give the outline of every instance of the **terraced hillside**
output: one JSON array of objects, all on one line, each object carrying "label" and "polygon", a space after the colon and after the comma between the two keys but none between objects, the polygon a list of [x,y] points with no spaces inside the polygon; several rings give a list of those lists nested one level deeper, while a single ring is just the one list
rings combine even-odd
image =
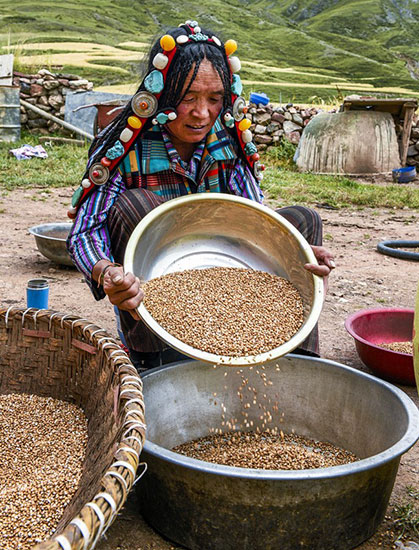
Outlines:
[{"label": "terraced hillside", "polygon": [[265,0],[211,0],[207,5],[189,0],[179,3],[162,0],[71,0],[62,4],[46,0],[22,0],[18,3],[0,0],[0,41],[4,52],[15,51],[17,68],[28,71],[41,65],[80,74],[94,81],[95,86],[121,90],[121,84],[132,91],[141,73],[141,60],[152,36],[169,26],[191,18],[197,19],[203,27],[211,27],[225,38],[234,37],[239,43],[238,53],[244,63],[241,74],[247,95],[250,91],[265,91],[274,102],[329,100],[356,92],[361,95],[408,96],[419,94],[419,3],[414,0],[316,0],[285,0],[280,2]]}]

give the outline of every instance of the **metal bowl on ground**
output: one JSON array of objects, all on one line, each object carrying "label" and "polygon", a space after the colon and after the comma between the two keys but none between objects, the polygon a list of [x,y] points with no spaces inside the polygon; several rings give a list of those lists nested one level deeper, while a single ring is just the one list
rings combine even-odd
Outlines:
[{"label": "metal bowl on ground", "polygon": [[318,321],[323,302],[323,284],[320,278],[310,273],[303,267],[305,263],[317,263],[311,247],[295,227],[273,210],[250,200],[225,194],[195,194],[165,202],[145,216],[132,233],[127,246],[124,259],[124,269],[145,281],[170,273],[191,269],[218,267],[246,268],[268,272],[289,280],[300,292],[303,302],[303,324],[292,338],[277,348],[254,356],[238,357],[220,356],[191,347],[170,334],[154,320],[142,303],[138,309],[139,314],[148,327],[170,346],[190,357],[215,364],[243,365],[260,364],[290,352],[303,342]]},{"label": "metal bowl on ground", "polygon": [[387,343],[412,341],[413,333],[414,309],[402,308],[380,308],[361,310],[349,316],[345,321],[345,328],[354,339],[357,351],[362,362],[376,374],[381,377],[392,382],[409,385],[415,385],[415,379],[413,363],[413,355],[382,348],[380,344]]},{"label": "metal bowl on ground", "polygon": [[70,257],[66,248],[66,240],[73,223],[46,223],[29,228],[29,233],[34,235],[36,244],[39,251],[47,258],[58,264],[75,267]]},{"label": "metal bowl on ground", "polygon": [[[220,465],[194,459],[171,451],[174,446],[207,435],[215,428],[225,431],[222,424],[223,404],[228,417],[242,418],[243,403],[236,394],[243,376],[238,370],[223,366],[215,368],[202,362],[188,361],[149,371],[143,376],[146,417],[148,430],[142,458],[148,465],[147,475],[137,485],[141,513],[154,529],[179,544],[193,550],[294,550],[298,548],[347,550],[355,547],[374,534],[384,516],[398,469],[400,458],[419,438],[419,414],[415,405],[403,391],[382,380],[335,362],[291,354],[265,365],[264,374],[274,384],[266,386],[255,368],[245,370],[246,375],[259,396],[266,394],[269,399],[279,401],[279,411],[272,411],[272,426],[278,426],[286,433],[295,430],[296,434],[335,444],[356,454],[361,460],[340,466],[309,470],[255,470]],[[259,407],[245,408],[255,428],[262,427]],[[246,431],[240,423],[236,428]]]}]

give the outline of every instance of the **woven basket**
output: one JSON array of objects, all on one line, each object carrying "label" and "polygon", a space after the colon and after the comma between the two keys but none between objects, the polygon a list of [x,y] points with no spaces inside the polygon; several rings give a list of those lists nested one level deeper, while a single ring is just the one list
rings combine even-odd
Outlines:
[{"label": "woven basket", "polygon": [[135,480],[140,455],[145,438],[144,406],[141,380],[127,355],[104,329],[75,316],[46,310],[12,308],[0,310],[0,394],[13,393],[28,393],[68,401],[81,407],[88,419],[88,441],[82,476],[76,493],[67,507],[54,535],[46,541],[35,546],[33,550],[91,550],[120,511]]}]

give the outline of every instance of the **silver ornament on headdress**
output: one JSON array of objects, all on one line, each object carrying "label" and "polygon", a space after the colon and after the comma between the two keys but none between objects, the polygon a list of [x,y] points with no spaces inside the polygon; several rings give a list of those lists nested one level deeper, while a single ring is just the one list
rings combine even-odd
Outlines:
[{"label": "silver ornament on headdress", "polygon": [[110,174],[108,168],[99,163],[94,163],[89,169],[89,178],[96,186],[102,185],[108,181]]},{"label": "silver ornament on headdress", "polygon": [[141,118],[147,118],[153,116],[157,110],[158,106],[158,101],[156,97],[152,94],[145,91],[141,91],[136,93],[131,100],[131,107],[135,114]]},{"label": "silver ornament on headdress", "polygon": [[246,107],[246,103],[244,98],[240,96],[235,101],[233,105],[233,115],[234,119],[238,122],[242,120],[244,117],[244,110]]}]

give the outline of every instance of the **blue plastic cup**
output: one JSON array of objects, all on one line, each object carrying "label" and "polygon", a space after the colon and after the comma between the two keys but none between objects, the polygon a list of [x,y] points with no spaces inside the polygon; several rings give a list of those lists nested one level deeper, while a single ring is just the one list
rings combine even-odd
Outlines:
[{"label": "blue plastic cup", "polygon": [[27,298],[27,307],[30,308],[44,309],[48,309],[49,287],[48,280],[41,278],[29,280],[27,284],[26,294]]}]

